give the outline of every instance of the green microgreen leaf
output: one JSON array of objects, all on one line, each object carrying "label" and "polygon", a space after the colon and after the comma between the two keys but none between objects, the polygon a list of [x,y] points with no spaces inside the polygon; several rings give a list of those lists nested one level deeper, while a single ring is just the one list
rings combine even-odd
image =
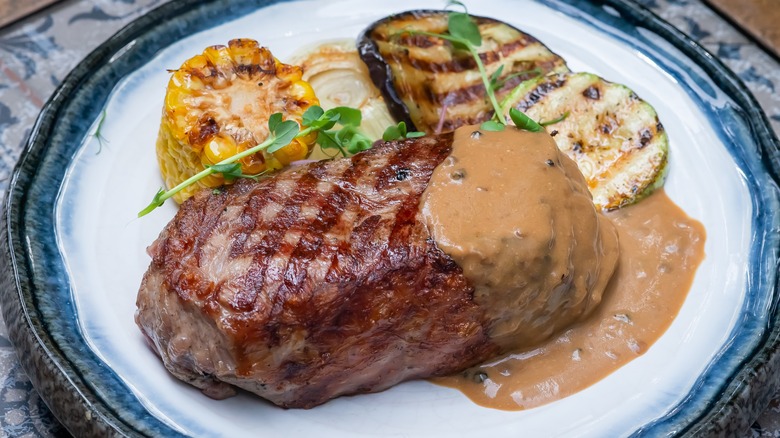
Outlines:
[{"label": "green microgreen leaf", "polygon": [[[271,153],[275,152],[290,144],[291,141],[296,137],[300,130],[298,123],[292,120],[277,122],[274,127],[271,127],[271,122],[269,118],[269,127],[273,140],[267,148],[267,152]],[[282,115],[276,112],[272,117],[273,118],[277,114]]]},{"label": "green microgreen leaf", "polygon": [[268,124],[269,130],[272,134],[273,133],[277,126],[283,121],[283,117],[281,113],[274,113],[269,117]]},{"label": "green microgreen leaf", "polygon": [[336,116],[333,120],[337,120],[341,125],[358,127],[362,122],[362,115],[359,109],[347,107],[335,107],[326,111],[325,115],[333,117]]},{"label": "green microgreen leaf", "polygon": [[466,13],[454,12],[450,12],[448,19],[448,30],[451,35],[464,41],[476,48],[482,46],[482,38],[478,26],[471,16]]},{"label": "green microgreen leaf", "polygon": [[235,163],[230,163],[211,165],[207,165],[204,167],[211,168],[215,173],[222,174],[226,181],[231,181],[242,176],[242,168],[240,163],[234,162]]},{"label": "green microgreen leaf", "polygon": [[518,129],[522,129],[533,132],[540,132],[544,130],[543,126],[538,123],[520,111],[515,108],[511,108],[509,112],[510,117]]},{"label": "green microgreen leaf", "polygon": [[302,116],[302,124],[305,128],[311,126],[323,116],[325,112],[321,107],[317,105],[313,105],[304,112]]},{"label": "green microgreen leaf", "polygon": [[391,124],[384,132],[382,136],[382,140],[387,142],[397,140],[403,137],[402,136],[397,126]]},{"label": "green microgreen leaf", "polygon": [[407,132],[407,127],[406,123],[402,121],[396,125],[392,125],[387,128],[383,133],[382,140],[386,141],[390,141],[413,138],[417,138],[425,136],[425,133],[417,131]]},{"label": "green microgreen leaf", "polygon": [[502,131],[505,129],[505,125],[501,123],[496,121],[491,120],[489,121],[484,122],[480,125],[480,129],[487,131],[493,131],[497,132]]},{"label": "green microgreen leaf", "polygon": [[558,117],[554,119],[547,121],[540,121],[538,125],[545,126],[545,127],[551,125],[558,123],[564,120],[569,116],[569,112],[567,110],[565,113]]},{"label": "green microgreen leaf", "polygon": [[356,154],[363,151],[367,150],[371,148],[373,143],[370,139],[364,136],[360,135],[352,135],[349,139],[346,147],[348,151],[352,154]]},{"label": "green microgreen leaf", "polygon": [[405,122],[401,121],[396,125],[392,125],[387,128],[384,132],[382,138],[385,141],[392,141],[401,139],[405,138],[407,132],[407,128]]},{"label": "green microgreen leaf", "polygon": [[505,82],[500,80],[504,67],[503,63],[490,77],[489,81],[491,88],[494,92],[501,88]]},{"label": "green microgreen leaf", "polygon": [[310,122],[304,131],[304,135],[311,131],[326,130],[332,128],[337,122],[339,118],[339,114],[329,114],[325,113],[317,119]]},{"label": "green microgreen leaf", "polygon": [[472,17],[468,14],[468,10],[465,4],[459,1],[454,0],[450,0],[445,7],[445,9],[451,6],[458,6],[463,8],[463,12],[450,12],[448,15],[448,31],[450,35],[460,40],[456,42],[467,46],[470,45],[475,48],[481,46],[482,42],[482,38],[477,24]]},{"label": "green microgreen leaf", "polygon": [[323,150],[334,149],[339,152],[345,157],[348,155],[347,151],[342,147],[340,142],[335,137],[336,132],[326,131],[321,131],[318,133],[317,142]]}]

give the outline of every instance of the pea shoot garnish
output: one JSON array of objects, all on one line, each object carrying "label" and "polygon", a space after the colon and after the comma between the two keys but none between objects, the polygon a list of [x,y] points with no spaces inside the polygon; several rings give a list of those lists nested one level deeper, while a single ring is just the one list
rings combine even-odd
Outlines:
[{"label": "pea shoot garnish", "polygon": [[105,122],[106,116],[106,110],[102,110],[100,118],[93,134],[93,137],[97,140],[98,144],[98,150],[95,155],[100,154],[105,143],[109,141],[103,136],[102,132],[103,126]]},{"label": "pea shoot garnish", "polygon": [[423,132],[415,131],[407,132],[407,128],[406,123],[402,121],[396,125],[392,125],[387,128],[383,134],[382,139],[385,141],[391,141],[404,139],[417,138],[424,136],[426,134]]},{"label": "pea shoot garnish", "polygon": [[[314,132],[318,133],[318,142],[322,148],[333,148],[345,155],[359,152],[371,148],[372,140],[358,131],[362,118],[360,111],[354,108],[342,107],[333,108],[326,111],[318,106],[310,106],[302,116],[302,128],[294,120],[283,120],[282,113],[275,113],[268,119],[269,136],[259,144],[219,162],[214,165],[207,166],[201,171],[169,190],[160,189],[149,205],[138,213],[138,217],[144,216],[164,204],[166,200],[187,187],[210,175],[219,174],[228,182],[240,178],[258,178],[267,172],[251,175],[244,174],[238,161],[243,158],[261,151],[275,152],[290,144],[294,139],[306,136]],[[338,129],[333,129],[337,124],[342,127]]]},{"label": "pea shoot garnish", "polygon": [[[463,12],[453,11],[448,12],[448,28],[446,33],[436,33],[409,29],[402,31],[400,35],[406,34],[426,36],[434,38],[440,38],[450,42],[455,50],[466,50],[474,61],[479,73],[486,92],[487,98],[494,110],[493,118],[483,123],[480,128],[487,131],[501,131],[505,128],[507,121],[504,115],[504,108],[500,105],[495,93],[504,86],[507,80],[520,75],[536,73],[537,77],[542,72],[538,68],[527,72],[515,72],[502,80],[503,66],[499,67],[492,75],[488,75],[484,64],[479,54],[479,49],[483,43],[478,24],[468,12],[467,7],[462,2],[455,0],[450,0],[444,9],[454,6],[463,8]],[[544,131],[544,127],[515,108],[509,111],[511,119],[518,128],[534,132]]]}]

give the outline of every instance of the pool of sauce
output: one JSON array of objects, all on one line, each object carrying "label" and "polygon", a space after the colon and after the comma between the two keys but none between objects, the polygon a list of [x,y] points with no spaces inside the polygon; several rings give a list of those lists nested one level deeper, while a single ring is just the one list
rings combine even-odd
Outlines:
[{"label": "pool of sauce", "polygon": [[[532,209],[535,203],[522,201],[502,207],[495,199],[486,204],[458,194],[439,204],[432,203],[431,196],[425,197],[422,208],[437,245],[462,265],[465,274],[475,285],[475,299],[498,315],[491,321],[493,338],[510,354],[453,376],[431,379],[436,383],[458,389],[479,405],[504,410],[522,410],[552,402],[587,388],[646,351],[666,330],[679,312],[704,254],[705,230],[699,222],[688,217],[661,189],[638,203],[604,215],[580,207],[564,213],[563,225],[543,224],[552,216],[546,215],[536,231],[520,228],[513,211]],[[474,168],[474,160],[479,150],[471,140],[463,141],[475,128],[461,128],[457,134],[452,157],[434,172],[434,178],[457,171],[466,176],[462,183],[480,173],[495,176],[478,180],[488,190],[509,190],[504,178],[511,168],[522,178],[532,178],[516,198],[567,183],[538,176],[530,162],[550,160],[564,170],[563,180],[572,184],[568,198],[563,202],[546,202],[550,204],[579,204],[582,190],[576,173],[572,174],[567,160],[554,155],[541,137],[519,138],[511,127],[498,138],[488,134],[491,140],[518,145],[525,143],[543,145],[529,156],[506,147],[496,147],[483,151],[499,169],[490,171],[489,167]],[[534,282],[536,277],[544,277],[539,284],[555,284],[561,274],[584,278],[582,285],[575,286],[576,281],[567,281],[570,288],[583,289],[564,296],[560,292],[545,296],[538,292],[515,291],[507,295],[505,288]],[[506,250],[527,261],[512,269],[534,271],[511,274],[482,260],[507,255]],[[525,249],[516,242],[505,239],[519,229],[522,236],[537,235],[540,241],[565,246],[566,250],[552,248],[545,252],[541,243]],[[461,211],[454,214],[461,227],[444,234],[445,224],[435,222],[447,209]],[[546,252],[558,261],[534,262]],[[617,231],[619,247],[613,245],[611,223]],[[464,214],[488,219],[469,223]],[[567,229],[580,226],[586,221],[584,234]],[[471,145],[466,155],[457,144]],[[610,265],[613,258],[618,260],[614,272]],[[520,305],[530,305],[532,309],[516,310]],[[587,247],[582,255],[574,246]],[[554,306],[544,303],[545,299],[555,302]],[[480,249],[497,245],[499,249]],[[543,254],[534,258],[533,251]]]}]

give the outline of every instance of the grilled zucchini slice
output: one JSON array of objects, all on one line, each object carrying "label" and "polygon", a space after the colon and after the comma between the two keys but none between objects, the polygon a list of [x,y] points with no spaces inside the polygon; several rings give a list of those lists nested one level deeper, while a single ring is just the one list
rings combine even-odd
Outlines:
[{"label": "grilled zucchini slice", "polygon": [[547,126],[547,131],[554,135],[557,146],[578,164],[587,181],[596,207],[605,210],[613,210],[637,201],[663,184],[668,162],[668,137],[653,107],[625,86],[609,82],[593,74],[585,73],[564,73],[528,80],[517,87],[501,104],[506,113],[513,107],[542,123],[559,120]]},{"label": "grilled zucchini slice", "polygon": [[[268,137],[268,119],[274,113],[282,113],[285,120],[301,121],[303,112],[311,106],[319,103],[310,85],[303,79],[300,67],[284,64],[274,58],[268,49],[249,39],[233,39],[226,45],[207,47],[202,53],[189,59],[173,73],[167,87],[156,149],[161,172],[169,190],[205,168],[259,144]],[[311,135],[293,140],[289,145],[272,154],[260,152],[239,160],[244,174],[256,174],[266,170],[278,169],[290,163],[307,157],[316,141],[316,132]],[[203,187],[217,187],[227,182],[220,175],[214,174],[179,192],[173,197],[179,204]]]},{"label": "grilled zucchini slice", "polygon": [[[361,57],[368,67],[373,81],[381,89],[392,115],[415,130],[431,133],[448,132],[464,125],[481,123],[493,117],[493,110],[487,100],[485,90],[475,62],[468,53],[454,49],[451,43],[440,38],[408,33],[412,30],[442,34],[448,29],[448,12],[419,10],[394,15],[375,22],[359,36],[357,46]],[[490,77],[503,66],[501,77],[505,85],[496,93],[499,98],[504,96],[523,80],[552,72],[568,72],[565,61],[533,37],[505,23],[489,18],[474,16],[484,42],[478,51]]]}]

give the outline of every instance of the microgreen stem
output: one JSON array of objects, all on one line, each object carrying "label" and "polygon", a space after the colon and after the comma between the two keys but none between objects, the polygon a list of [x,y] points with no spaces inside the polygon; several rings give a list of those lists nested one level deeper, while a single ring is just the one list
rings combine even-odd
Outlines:
[{"label": "microgreen stem", "polygon": [[[199,172],[167,191],[157,193],[158,194],[149,205],[138,213],[138,217],[144,216],[159,207],[167,200],[184,189],[204,178],[217,172],[211,167],[207,167]],[[276,141],[276,137],[271,135],[263,142],[255,146],[230,157],[217,163],[217,165],[231,164],[245,157],[261,151],[267,148]],[[305,135],[306,130],[299,133],[295,138]]]},{"label": "microgreen stem", "polygon": [[474,59],[480,74],[482,81],[491,104],[494,107],[495,115],[499,122],[505,125],[506,121],[501,108],[493,91],[483,63],[477,51],[473,49],[469,43],[469,51]]},{"label": "microgreen stem", "polygon": [[297,138],[298,138],[306,136],[315,131],[318,130],[313,127],[309,126],[311,127],[307,127],[299,131],[299,133],[294,137]]},{"label": "microgreen stem", "polygon": [[97,141],[99,146],[97,154],[101,152],[105,142],[108,142],[102,134],[103,125],[104,125],[106,117],[106,110],[103,110],[95,130],[93,134]]}]

